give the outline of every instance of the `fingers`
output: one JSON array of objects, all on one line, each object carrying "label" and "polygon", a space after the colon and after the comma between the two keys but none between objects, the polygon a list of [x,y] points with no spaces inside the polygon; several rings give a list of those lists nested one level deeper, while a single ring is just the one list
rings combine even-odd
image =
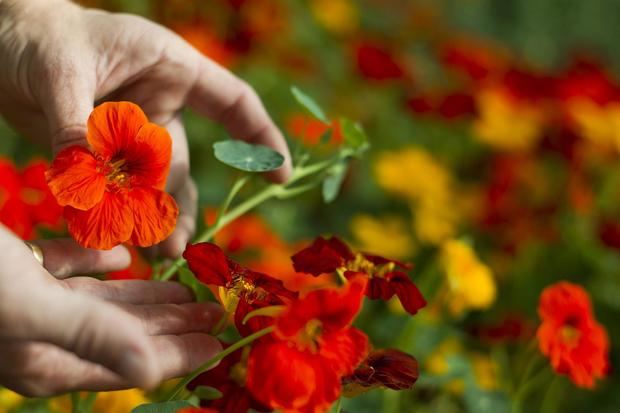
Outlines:
[{"label": "fingers", "polygon": [[266,145],[282,154],[285,158],[285,162],[282,167],[268,175],[274,182],[285,182],[290,175],[292,168],[290,152],[282,134],[272,121],[259,98],[252,88],[225,69],[196,52],[194,54],[199,66],[199,74],[188,98],[188,104],[200,113],[221,124],[225,127],[232,137],[252,143]]},{"label": "fingers", "polygon": [[133,386],[152,388],[160,382],[162,376],[155,350],[139,320],[113,305],[54,285],[49,285],[44,288],[32,288],[27,301],[28,305],[23,307],[18,321],[11,332],[11,337],[50,343],[75,354],[79,357],[105,367],[119,375]]},{"label": "fingers", "polygon": [[60,53],[50,62],[40,69],[41,73],[40,81],[40,103],[48,120],[52,143],[52,149],[55,154],[67,146],[76,145],[86,145],[86,122],[92,110],[95,99],[95,77],[96,71],[92,68],[84,66],[85,62],[95,61],[86,56],[72,56],[71,53],[88,53],[88,49],[83,48],[80,44],[65,45],[66,53]]},{"label": "fingers", "polygon": [[41,248],[44,260],[44,267],[53,275],[57,278],[61,279],[80,274],[88,274],[103,273],[120,270],[129,267],[131,260],[131,256],[125,247],[119,246],[107,251],[89,249],[81,247],[73,239],[65,239],[41,240],[32,242]]},{"label": "fingers", "polygon": [[218,322],[223,315],[223,311],[222,307],[215,303],[188,303],[184,304],[134,305],[120,305],[123,309],[141,321],[147,334],[153,336],[158,335],[183,334],[190,333],[209,332]]},{"label": "fingers", "polygon": [[[0,377],[2,383],[13,390],[28,396],[44,397],[74,391],[108,391],[124,389],[132,387],[131,383],[102,366],[83,360],[71,353],[46,343],[34,342],[13,341],[0,344]],[[221,344],[214,337],[204,334],[187,334],[178,336],[165,336],[153,337],[151,341],[160,364],[163,380],[186,375],[210,359],[222,350]]]},{"label": "fingers", "polygon": [[187,244],[193,236],[196,228],[198,193],[196,186],[194,182],[188,174],[183,186],[172,194],[176,200],[179,207],[179,214],[176,226],[171,235],[158,246],[160,253],[164,256],[172,258],[180,256],[183,252]]},{"label": "fingers", "polygon": [[77,277],[64,280],[62,285],[68,289],[104,300],[114,302],[140,305],[159,304],[163,304],[167,303],[174,304],[191,303],[194,299],[192,293],[189,289],[178,283],[174,282],[166,282],[139,280],[103,281],[88,277]]}]

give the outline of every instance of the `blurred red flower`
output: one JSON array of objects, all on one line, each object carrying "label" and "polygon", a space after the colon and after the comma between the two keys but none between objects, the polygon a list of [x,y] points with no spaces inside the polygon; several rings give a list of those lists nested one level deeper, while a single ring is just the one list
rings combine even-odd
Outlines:
[{"label": "blurred red flower", "polygon": [[365,294],[371,299],[377,299],[388,300],[396,295],[407,312],[414,314],[426,305],[425,299],[406,273],[401,271],[410,267],[406,264],[374,255],[362,253],[353,253],[345,243],[335,237],[327,239],[320,237],[314,241],[312,245],[296,253],[292,258],[295,270],[317,276],[324,273],[340,272],[346,278],[350,278],[360,273],[364,274],[369,280]]},{"label": "blurred red flower", "polygon": [[368,340],[364,333],[350,326],[360,309],[366,282],[364,277],[354,277],[343,289],[324,289],[310,292],[303,298],[292,301],[276,319],[274,333],[257,341],[251,351],[248,363],[247,387],[258,400],[275,409],[308,413],[325,412],[328,408],[340,395],[342,377],[352,374],[358,364],[364,359],[368,352]]},{"label": "blurred red flower", "polygon": [[292,114],[286,121],[287,130],[291,136],[300,140],[305,144],[311,146],[319,144],[322,137],[331,129],[331,135],[329,141],[329,143],[337,144],[342,143],[344,139],[338,121],[334,121],[330,124],[326,124],[309,116],[302,114]]},{"label": "blurred red flower", "polygon": [[243,321],[246,315],[250,312],[263,307],[284,304],[289,300],[296,298],[297,294],[285,288],[283,282],[266,274],[256,272],[242,266],[226,257],[223,251],[213,243],[199,243],[192,245],[188,245],[182,256],[187,260],[190,269],[202,283],[209,285],[220,287],[220,298],[227,312],[234,313],[235,324],[241,335],[248,335],[269,325],[272,321],[271,317],[261,316],[254,317],[244,325]]},{"label": "blurred red flower", "polygon": [[125,269],[108,273],[105,278],[109,280],[132,280],[130,279],[148,280],[152,278],[153,269],[149,262],[142,256],[136,247],[129,245],[126,246],[130,253],[131,257],[131,262],[129,267]]},{"label": "blurred red flower", "polygon": [[51,193],[46,183],[45,174],[47,163],[42,160],[33,160],[20,172],[10,160],[0,158],[0,221],[13,231],[16,235],[23,239],[33,238],[35,226],[42,225],[52,229],[58,229],[61,224],[62,210]]},{"label": "blurred red flower", "polygon": [[393,79],[399,79],[405,77],[406,72],[395,56],[384,46],[374,42],[362,42],[356,46],[355,52],[358,71],[364,77],[371,80],[381,81]]},{"label": "blurred red flower", "polygon": [[567,282],[560,282],[546,288],[541,295],[538,310],[542,322],[537,332],[541,352],[550,358],[551,365],[558,374],[568,375],[575,385],[586,388],[593,388],[596,380],[604,377],[609,367],[609,341],[606,331],[595,319],[593,314],[589,295],[581,286]]},{"label": "blurred red flower", "polygon": [[419,376],[418,362],[414,357],[399,350],[393,349],[381,349],[377,350],[373,350],[368,356],[355,370],[351,375],[343,378],[344,393],[348,396],[353,396],[372,389],[384,387],[394,390],[405,390],[410,389],[415,383]]},{"label": "blurred red flower", "polygon": [[87,139],[91,149],[75,145],[62,150],[55,158],[47,174],[47,180],[51,190],[59,204],[65,206],[64,213],[69,231],[79,244],[88,248],[109,249],[123,242],[145,247],[153,245],[165,239],[175,227],[178,208],[173,198],[164,191],[167,176],[170,164],[172,143],[166,129],[149,122],[146,116],[138,106],[129,102],[107,102],[95,108],[88,120]]}]

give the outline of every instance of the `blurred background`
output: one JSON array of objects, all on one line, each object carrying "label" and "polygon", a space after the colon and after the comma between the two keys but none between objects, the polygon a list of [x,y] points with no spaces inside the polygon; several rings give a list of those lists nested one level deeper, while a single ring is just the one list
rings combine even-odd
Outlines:
[{"label": "blurred background", "polygon": [[[292,0],[82,0],[86,6],[140,14],[172,29],[208,56],[253,85],[293,147],[301,147],[320,155],[339,145],[338,116],[361,121],[373,145],[365,160],[355,162],[336,201],[325,206],[319,191],[291,201],[268,203],[222,232],[217,241],[232,254],[264,271],[291,273],[289,255],[301,241],[323,234],[338,234],[360,249],[414,263],[412,276],[430,303],[417,317],[407,317],[397,303],[368,303],[359,321],[378,347],[397,347],[417,356],[422,375],[412,392],[370,392],[343,404],[347,412],[510,412],[515,390],[538,323],[537,306],[541,289],[561,279],[583,285],[591,295],[598,320],[607,328],[612,343],[610,376],[592,390],[577,389],[567,378],[550,375],[523,396],[523,412],[620,412],[620,380],[614,370],[618,362],[620,303],[620,89],[617,75],[620,68],[620,2],[611,0]],[[205,220],[226,194],[235,176],[232,171],[214,160],[210,144],[228,137],[222,128],[188,111],[185,117],[192,158],[192,174],[198,183]],[[33,147],[1,123],[0,154],[24,169],[32,159],[51,157],[45,148]],[[329,127],[301,111],[288,90],[295,84],[318,101],[334,121],[329,143],[321,138]],[[22,229],[24,239],[63,231],[55,224]],[[116,277],[149,277],[148,265],[141,261],[139,270]]]}]

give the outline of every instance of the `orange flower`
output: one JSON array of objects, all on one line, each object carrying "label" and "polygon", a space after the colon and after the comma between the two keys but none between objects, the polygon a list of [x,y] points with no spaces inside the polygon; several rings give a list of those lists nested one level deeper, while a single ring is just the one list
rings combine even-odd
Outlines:
[{"label": "orange flower", "polygon": [[150,264],[140,253],[137,248],[129,245],[127,248],[131,256],[131,262],[128,268],[112,272],[106,274],[105,279],[110,280],[148,280],[152,278],[153,269]]},{"label": "orange flower", "polygon": [[144,247],[153,245],[165,239],[175,227],[178,208],[173,198],[163,191],[170,164],[172,143],[170,137],[165,129],[148,121],[147,117],[137,105],[129,102],[109,102],[96,107],[88,119],[87,139],[90,149],[75,145],[62,150],[56,157],[47,173],[48,184],[58,203],[64,207],[64,214],[70,233],[79,244],[88,248],[109,249],[124,242]]},{"label": "orange flower", "polygon": [[581,286],[566,282],[560,282],[546,288],[541,294],[538,311],[542,321],[537,333],[540,351],[549,358],[554,369],[558,374],[568,375],[575,385],[586,388],[594,388],[595,380],[604,377],[608,369],[609,343],[606,331],[595,319],[592,313],[590,298],[587,293]]}]

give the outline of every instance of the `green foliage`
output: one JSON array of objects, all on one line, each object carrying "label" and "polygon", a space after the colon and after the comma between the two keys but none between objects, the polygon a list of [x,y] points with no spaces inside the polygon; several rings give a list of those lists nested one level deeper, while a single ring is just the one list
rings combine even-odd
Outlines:
[{"label": "green foliage", "polygon": [[184,400],[177,401],[171,401],[159,403],[155,403],[145,404],[139,406],[133,409],[131,413],[176,413],[180,409],[186,407],[191,407],[191,404]]},{"label": "green foliage", "polygon": [[219,390],[213,387],[207,386],[199,386],[194,389],[193,394],[201,400],[215,400],[220,398],[224,395]]},{"label": "green foliage", "polygon": [[322,108],[309,96],[296,87],[291,87],[291,92],[299,105],[308,112],[308,113],[324,123],[329,124],[329,120],[326,116]]},{"label": "green foliage", "polygon": [[215,158],[227,165],[246,172],[264,172],[278,169],[284,162],[284,158],[281,154],[266,146],[258,144],[249,144],[241,141],[231,140],[215,142],[213,145]]}]

